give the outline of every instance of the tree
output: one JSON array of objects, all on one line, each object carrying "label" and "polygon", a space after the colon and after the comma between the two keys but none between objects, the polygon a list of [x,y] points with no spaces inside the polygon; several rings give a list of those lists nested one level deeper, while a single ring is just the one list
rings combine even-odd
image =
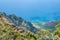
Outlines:
[{"label": "tree", "polygon": [[53,39],[56,40],[60,40],[60,23],[55,26],[56,29],[53,34]]},{"label": "tree", "polygon": [[39,33],[38,31],[38,35],[37,33],[38,40],[50,40],[51,39],[51,35],[49,31],[47,30],[41,30]]},{"label": "tree", "polygon": [[55,26],[56,30],[60,30],[60,23]]}]

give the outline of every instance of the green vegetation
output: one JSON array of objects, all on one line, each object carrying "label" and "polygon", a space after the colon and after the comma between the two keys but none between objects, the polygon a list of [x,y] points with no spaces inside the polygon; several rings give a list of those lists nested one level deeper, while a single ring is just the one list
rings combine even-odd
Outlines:
[{"label": "green vegetation", "polygon": [[[49,29],[47,30],[41,30],[36,34],[33,33],[29,31],[25,32],[27,33],[22,33],[17,30],[17,27],[16,29],[12,28],[13,27],[9,24],[7,24],[8,22],[7,23],[5,19],[5,22],[2,18],[2,15],[0,15],[0,40],[60,40],[60,22],[58,25],[57,24],[55,28],[56,28],[54,32],[52,33]],[[23,30],[23,32],[24,32],[24,31]]]},{"label": "green vegetation", "polygon": [[3,21],[5,20],[2,20],[2,16],[0,14],[0,40],[37,40],[37,39],[33,33],[29,32],[28,32],[24,34],[25,33],[21,33],[16,29],[14,30],[11,25],[8,24]]}]

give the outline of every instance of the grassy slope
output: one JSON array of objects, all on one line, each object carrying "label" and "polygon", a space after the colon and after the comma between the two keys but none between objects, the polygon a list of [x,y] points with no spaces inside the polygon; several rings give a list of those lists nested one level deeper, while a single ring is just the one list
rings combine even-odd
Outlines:
[{"label": "grassy slope", "polygon": [[21,33],[18,31],[13,29],[12,26],[11,26],[3,21],[1,15],[0,16],[0,40],[36,40],[35,36],[33,35],[35,34],[30,33],[30,32],[25,34]]}]

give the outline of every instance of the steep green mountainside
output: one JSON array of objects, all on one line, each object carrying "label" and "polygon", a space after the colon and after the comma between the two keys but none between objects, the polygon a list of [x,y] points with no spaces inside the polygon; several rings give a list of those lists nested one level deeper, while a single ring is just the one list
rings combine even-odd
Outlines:
[{"label": "steep green mountainside", "polygon": [[[53,22],[42,23],[41,25],[40,23],[35,23],[35,25],[33,24],[33,25],[30,23],[28,24],[28,21],[27,24],[25,24],[26,21],[23,20],[24,22],[23,23],[21,22],[22,24],[21,25],[15,24],[21,21],[16,20],[19,18],[15,19],[14,17],[11,16],[13,18],[10,18],[8,15],[5,14],[2,14],[2,13],[0,14],[0,40],[60,40],[60,21],[53,21]],[[51,30],[52,30],[52,28],[54,28],[54,31],[52,33]],[[40,30],[40,29],[46,29],[46,30]],[[30,27],[33,28],[29,30]],[[37,29],[39,30],[38,32],[37,32]],[[37,32],[37,34],[33,34]],[[20,19],[22,21],[22,19]],[[29,24],[30,26],[28,26]],[[27,28],[27,26],[29,27]],[[38,28],[40,26],[40,28]],[[49,30],[50,28],[51,30]],[[15,21],[18,21],[18,22]],[[21,24],[19,23],[19,24]],[[50,27],[50,26],[52,26]],[[35,28],[37,28],[35,29]],[[35,32],[33,33],[33,32]],[[23,23],[24,23],[24,24]],[[23,24],[23,25],[22,24]],[[25,24],[25,25],[24,24]],[[31,25],[30,24],[31,24]],[[26,25],[26,26],[25,25]],[[32,25],[32,26],[31,25]],[[38,27],[37,26],[38,26]],[[48,30],[47,29],[48,29]]]},{"label": "steep green mountainside", "polygon": [[4,13],[0,13],[1,14],[6,18],[7,18],[7,20],[11,23],[15,24],[16,26],[24,28],[26,30],[28,30],[34,33],[37,33],[38,31],[38,29],[34,27],[31,23],[26,21],[20,17],[17,17],[17,16],[13,14],[9,15],[7,15]]},{"label": "steep green mountainside", "polygon": [[0,14],[0,40],[37,40],[37,39],[34,34],[29,31],[22,29],[24,28],[18,27],[12,23],[9,22],[4,16]]},{"label": "steep green mountainside", "polygon": [[13,24],[26,30],[28,30],[34,33],[37,33],[38,31],[43,29],[46,30],[51,29],[49,30],[54,31],[55,30],[55,26],[60,23],[60,21],[59,20],[47,22],[39,23],[31,23],[26,21],[20,17],[17,17],[15,14],[7,15],[4,13],[0,12],[0,14],[2,14],[10,23],[14,23]]}]

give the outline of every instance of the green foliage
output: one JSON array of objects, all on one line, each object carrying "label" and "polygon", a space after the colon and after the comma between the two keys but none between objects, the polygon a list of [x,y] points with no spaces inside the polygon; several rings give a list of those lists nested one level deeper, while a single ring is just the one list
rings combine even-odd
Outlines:
[{"label": "green foliage", "polygon": [[5,23],[2,19],[2,15],[0,15],[0,40],[60,40],[60,22],[57,26],[56,24],[56,29],[53,33],[49,30],[51,29],[45,30],[41,30],[36,34],[33,33],[29,31],[24,34],[25,33],[21,33],[17,30],[16,29],[14,30],[11,25]]},{"label": "green foliage", "polygon": [[56,30],[60,30],[60,23],[55,26]]},{"label": "green foliage", "polygon": [[55,26],[56,29],[53,33],[53,39],[56,40],[60,40],[60,23]]},{"label": "green foliage", "polygon": [[54,33],[54,35],[58,35],[60,38],[60,22],[57,26],[56,24],[56,28],[55,26],[56,29]]},{"label": "green foliage", "polygon": [[46,39],[50,40],[51,38],[51,34],[49,30],[41,30],[38,34],[38,39],[44,40],[48,40]]},{"label": "green foliage", "polygon": [[13,29],[10,25],[5,23],[1,20],[0,21],[0,40],[37,40],[37,39],[34,35],[33,33],[29,32],[28,32],[25,34],[21,33],[18,31]]}]

